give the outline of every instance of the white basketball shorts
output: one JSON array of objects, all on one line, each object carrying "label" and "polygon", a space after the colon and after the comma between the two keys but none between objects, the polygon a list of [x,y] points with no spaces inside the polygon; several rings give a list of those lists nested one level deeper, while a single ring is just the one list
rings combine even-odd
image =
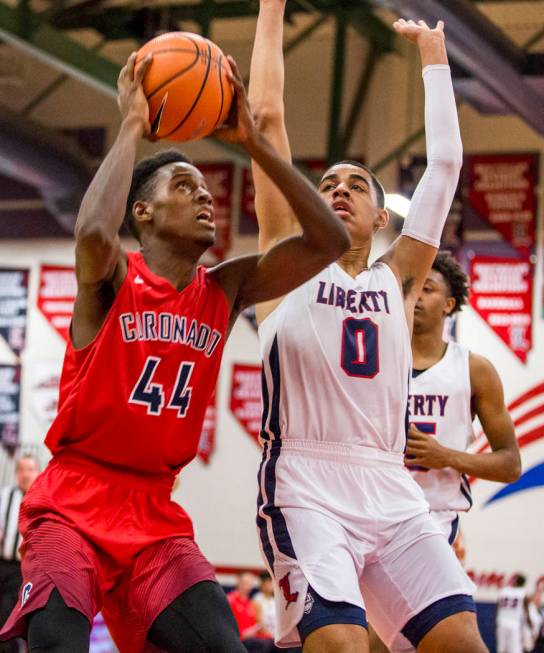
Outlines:
[{"label": "white basketball shorts", "polygon": [[277,619],[276,641],[281,648],[301,645],[297,625],[303,616],[309,584],[322,598],[336,602],[346,602],[365,609],[368,618],[386,646],[391,647],[407,622],[424,609],[442,598],[460,594],[473,594],[474,588],[447,542],[431,518],[421,489],[404,466],[402,455],[367,447],[295,440],[266,443],[259,472],[259,493],[257,522],[263,556],[274,580]]}]

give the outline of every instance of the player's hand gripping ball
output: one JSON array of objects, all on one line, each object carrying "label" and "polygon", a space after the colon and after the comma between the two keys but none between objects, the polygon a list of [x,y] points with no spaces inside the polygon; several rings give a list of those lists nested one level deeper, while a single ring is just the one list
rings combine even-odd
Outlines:
[{"label": "player's hand gripping ball", "polygon": [[186,32],[171,32],[159,36],[149,41],[137,52],[137,65],[150,53],[154,56],[143,78],[143,89],[148,102],[152,136],[156,138],[178,141],[196,140],[205,137],[223,124],[229,114],[234,91],[229,80],[230,67],[226,57],[217,45],[202,36]]}]

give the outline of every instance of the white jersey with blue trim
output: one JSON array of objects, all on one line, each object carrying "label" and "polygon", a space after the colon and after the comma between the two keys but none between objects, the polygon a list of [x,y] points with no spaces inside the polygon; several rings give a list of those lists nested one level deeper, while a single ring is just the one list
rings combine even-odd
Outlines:
[{"label": "white jersey with blue trim", "polygon": [[[471,394],[469,359],[469,350],[455,342],[450,342],[442,359],[410,380],[410,392],[408,405],[410,422],[415,424],[420,430],[434,435],[442,446],[464,452],[475,439],[472,423]],[[432,510],[445,510],[466,511],[470,509],[472,502],[469,485],[466,476],[451,468],[437,469],[420,468],[413,471],[414,478],[422,488]]]},{"label": "white jersey with blue trim", "polygon": [[259,331],[263,364],[263,421],[262,440],[292,439],[365,446],[402,454],[406,440],[406,411],[411,360],[410,338],[400,284],[387,263],[377,262],[353,279],[336,263],[330,265],[313,278],[286,296],[260,326]]}]

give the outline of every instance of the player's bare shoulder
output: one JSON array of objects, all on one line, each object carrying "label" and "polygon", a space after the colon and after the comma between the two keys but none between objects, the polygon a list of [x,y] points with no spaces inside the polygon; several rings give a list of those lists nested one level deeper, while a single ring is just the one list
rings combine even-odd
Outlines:
[{"label": "player's bare shoulder", "polygon": [[87,281],[77,274],[77,257],[76,261],[77,291],[70,332],[73,346],[77,349],[84,347],[94,340],[108,313],[127,275],[128,269],[128,256],[125,250],[120,247],[118,257],[110,278],[92,282]]},{"label": "player's bare shoulder", "polygon": [[494,366],[488,359],[481,355],[470,351],[469,354],[469,365],[471,392],[473,396],[477,395],[490,394],[496,392],[499,388],[502,394],[502,384],[499,376]]}]

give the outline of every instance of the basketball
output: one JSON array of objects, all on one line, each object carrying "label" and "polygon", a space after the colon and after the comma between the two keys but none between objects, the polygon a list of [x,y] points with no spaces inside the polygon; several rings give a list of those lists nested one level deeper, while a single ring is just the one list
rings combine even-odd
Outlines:
[{"label": "basketball", "polygon": [[159,138],[177,141],[197,140],[208,135],[221,125],[228,116],[234,92],[228,78],[229,64],[221,49],[211,41],[197,34],[186,32],[170,32],[152,39],[137,52],[137,65],[149,53],[154,55],[143,81],[144,92],[149,104],[152,133]]}]

